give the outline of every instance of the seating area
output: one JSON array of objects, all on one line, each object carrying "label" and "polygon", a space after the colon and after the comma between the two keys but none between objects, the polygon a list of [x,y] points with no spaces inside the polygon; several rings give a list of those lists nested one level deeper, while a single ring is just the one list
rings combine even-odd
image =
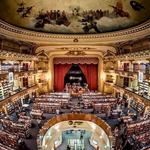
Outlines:
[{"label": "seating area", "polygon": [[54,113],[57,111],[55,110],[60,110],[62,108],[66,108],[68,104],[68,102],[70,98],[70,94],[68,93],[52,93],[49,95],[42,95],[38,97],[35,98],[35,103],[33,105],[33,109],[39,109],[46,113]]},{"label": "seating area", "polygon": [[18,122],[15,123],[15,122],[9,120],[3,119],[5,120],[1,120],[1,123],[4,130],[14,134],[15,136],[15,134],[21,138],[28,138],[29,136],[29,128],[28,123],[26,124]]},{"label": "seating area", "polygon": [[6,148],[11,149],[16,149],[18,147],[18,143],[19,137],[15,135],[8,133],[4,131],[0,131],[0,141],[1,145],[0,143],[0,149],[8,149]]},{"label": "seating area", "polygon": [[149,131],[150,127],[150,119],[140,119],[142,120],[134,121],[133,121],[129,123],[127,123],[127,134],[129,143],[130,143],[136,147],[138,149],[144,148],[145,147],[149,147],[150,149],[150,129]]},{"label": "seating area", "polygon": [[82,99],[83,97],[83,102],[85,106],[86,109],[88,106],[92,106],[94,110],[94,114],[95,113],[99,114],[99,116],[101,115],[103,117],[110,117],[110,116],[114,118],[116,117],[116,119],[119,115],[121,111],[122,110],[117,110],[117,99],[115,98],[111,95],[105,95],[101,93],[85,93],[87,94],[83,94]]},{"label": "seating area", "polygon": [[35,119],[42,119],[43,115],[43,111],[42,111],[39,109],[34,109],[34,107],[30,113],[31,117]]}]

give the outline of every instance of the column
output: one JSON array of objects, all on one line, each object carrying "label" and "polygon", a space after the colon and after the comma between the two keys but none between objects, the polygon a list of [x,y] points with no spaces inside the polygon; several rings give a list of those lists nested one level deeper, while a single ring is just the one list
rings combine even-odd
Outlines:
[{"label": "column", "polygon": [[7,116],[8,114],[6,106],[3,106],[4,112]]},{"label": "column", "polygon": [[135,60],[130,60],[129,63],[129,71],[133,72],[133,61]]},{"label": "column", "polygon": [[19,60],[19,66],[18,70],[20,73],[21,69],[21,66],[22,60]]},{"label": "column", "polygon": [[35,61],[32,60],[31,62],[30,69],[34,69],[35,71]]},{"label": "column", "polygon": [[19,84],[20,88],[23,88],[23,78],[21,77],[19,77]]},{"label": "column", "polygon": [[21,97],[21,104],[23,105],[24,104],[23,99],[23,97]]},{"label": "column", "polygon": [[121,61],[119,60],[117,61],[116,70],[120,70],[121,68]]},{"label": "column", "polygon": [[46,77],[47,75],[48,87],[48,91],[53,91],[54,87],[54,69],[53,58],[55,57],[50,57],[48,63],[48,71]]},{"label": "column", "polygon": [[2,69],[1,68],[2,60],[0,58],[0,72]]},{"label": "column", "polygon": [[98,57],[99,61],[98,66],[98,91],[103,92],[104,92],[104,87],[105,77],[106,75],[103,70],[103,61],[101,57]]}]

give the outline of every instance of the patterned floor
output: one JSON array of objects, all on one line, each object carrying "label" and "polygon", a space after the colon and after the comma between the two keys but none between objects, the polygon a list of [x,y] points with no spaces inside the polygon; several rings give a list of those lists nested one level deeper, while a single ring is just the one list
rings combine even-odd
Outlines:
[{"label": "patterned floor", "polygon": [[90,136],[91,138],[91,133],[89,132],[85,132],[83,135],[83,139],[80,139],[81,135],[81,132],[83,131],[75,131],[74,129],[74,131],[67,133],[69,132],[63,132],[63,143],[55,150],[65,150],[67,149],[67,145],[69,145],[71,149],[72,150],[95,150],[94,147],[91,146],[89,142]]}]

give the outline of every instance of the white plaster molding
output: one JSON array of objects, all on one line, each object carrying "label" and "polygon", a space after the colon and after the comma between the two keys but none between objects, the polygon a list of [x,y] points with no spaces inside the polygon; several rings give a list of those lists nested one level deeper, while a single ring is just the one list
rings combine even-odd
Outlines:
[{"label": "white plaster molding", "polygon": [[43,44],[101,44],[105,44],[131,40],[138,38],[140,38],[146,36],[150,34],[150,20],[147,21],[137,26],[122,30],[118,31],[105,33],[97,34],[56,34],[44,33],[33,31],[31,31],[17,27],[16,27],[5,22],[1,20],[0,21],[0,34],[8,37],[20,40],[33,42]]}]

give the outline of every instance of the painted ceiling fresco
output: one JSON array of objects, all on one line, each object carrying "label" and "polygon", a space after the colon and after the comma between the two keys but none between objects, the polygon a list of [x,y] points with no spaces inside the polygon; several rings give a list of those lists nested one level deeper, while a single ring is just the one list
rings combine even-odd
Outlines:
[{"label": "painted ceiling fresco", "polygon": [[149,19],[150,17],[150,10],[149,12],[150,4],[150,0],[0,0],[0,18],[5,21],[13,25],[24,28],[36,31],[48,32],[53,33],[67,33],[72,34],[72,33],[76,34],[89,33],[101,33],[115,31],[131,27],[141,23]]}]

